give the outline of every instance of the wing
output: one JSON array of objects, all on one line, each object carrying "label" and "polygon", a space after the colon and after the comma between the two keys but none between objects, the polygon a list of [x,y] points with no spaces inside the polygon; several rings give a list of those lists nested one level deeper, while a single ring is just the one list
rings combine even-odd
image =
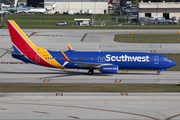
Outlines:
[{"label": "wing", "polygon": [[69,43],[67,43],[68,47],[69,50],[73,50]]},{"label": "wing", "polygon": [[62,50],[61,52],[63,57],[67,62],[74,63],[78,66],[86,67],[99,68],[102,66],[109,65],[113,65],[111,64],[107,64],[97,63],[85,62],[81,62],[73,61],[69,60],[69,59]]}]

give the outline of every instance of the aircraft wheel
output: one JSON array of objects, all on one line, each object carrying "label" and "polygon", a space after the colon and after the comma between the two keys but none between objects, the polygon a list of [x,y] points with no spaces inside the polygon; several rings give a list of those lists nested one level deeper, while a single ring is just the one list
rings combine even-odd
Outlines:
[{"label": "aircraft wheel", "polygon": [[93,75],[94,72],[93,69],[91,69],[88,71],[88,75]]},{"label": "aircraft wheel", "polygon": [[157,75],[160,75],[161,74],[159,70],[157,73]]}]

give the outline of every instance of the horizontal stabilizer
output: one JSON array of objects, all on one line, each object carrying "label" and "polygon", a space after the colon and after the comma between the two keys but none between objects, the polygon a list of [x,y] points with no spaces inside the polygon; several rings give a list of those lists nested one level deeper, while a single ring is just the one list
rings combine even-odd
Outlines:
[{"label": "horizontal stabilizer", "polygon": [[9,54],[20,56],[25,56],[25,54],[17,53],[11,53]]},{"label": "horizontal stabilizer", "polygon": [[11,54],[13,51],[14,53],[13,49],[10,49],[0,48],[0,50],[3,50]]},{"label": "horizontal stabilizer", "polygon": [[21,56],[25,56],[25,54],[17,53],[16,53],[11,49],[0,48],[0,50],[4,50],[8,52],[10,54]]},{"label": "horizontal stabilizer", "polygon": [[8,51],[8,49],[0,48],[0,50],[4,50]]}]

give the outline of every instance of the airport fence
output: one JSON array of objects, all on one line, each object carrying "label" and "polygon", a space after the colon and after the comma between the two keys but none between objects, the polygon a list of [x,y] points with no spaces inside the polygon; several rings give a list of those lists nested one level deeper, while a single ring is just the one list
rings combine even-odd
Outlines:
[{"label": "airport fence", "polygon": [[120,23],[128,23],[129,19],[128,17],[122,17],[124,18],[117,17],[116,18],[106,19],[100,20],[102,19],[96,20],[94,20],[94,25],[98,26],[99,24],[99,26],[110,25],[116,25]]}]

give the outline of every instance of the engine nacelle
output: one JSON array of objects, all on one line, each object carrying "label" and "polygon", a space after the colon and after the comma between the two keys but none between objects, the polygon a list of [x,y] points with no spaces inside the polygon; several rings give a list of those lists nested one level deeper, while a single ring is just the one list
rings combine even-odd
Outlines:
[{"label": "engine nacelle", "polygon": [[101,73],[118,73],[118,66],[116,65],[108,65],[106,66],[102,66],[100,69]]}]

